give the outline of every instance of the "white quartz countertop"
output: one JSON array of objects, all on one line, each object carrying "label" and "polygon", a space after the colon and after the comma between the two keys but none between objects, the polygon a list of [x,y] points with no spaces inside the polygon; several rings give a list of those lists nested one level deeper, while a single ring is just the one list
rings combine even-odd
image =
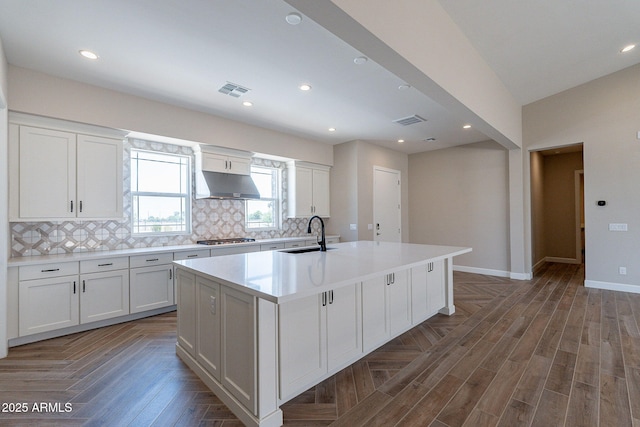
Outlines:
[{"label": "white quartz countertop", "polygon": [[[316,239],[315,234],[303,235],[305,236],[288,237],[265,239],[257,239],[253,242],[239,243],[220,245],[211,245],[193,244],[136,248],[116,250],[107,250],[89,251],[76,253],[15,257],[8,260],[9,267],[56,263],[61,262],[111,258],[118,257],[174,252],[225,248],[243,246],[258,246],[262,244],[303,241]],[[339,237],[339,235],[328,235],[325,237]]]},{"label": "white quartz countertop", "polygon": [[179,261],[173,262],[194,272],[208,276],[221,283],[255,296],[277,303],[312,295],[393,272],[403,268],[409,268],[430,262],[471,252],[472,248],[445,246],[364,241],[329,244],[327,252],[312,252],[297,254],[287,253],[283,250],[261,252]]}]

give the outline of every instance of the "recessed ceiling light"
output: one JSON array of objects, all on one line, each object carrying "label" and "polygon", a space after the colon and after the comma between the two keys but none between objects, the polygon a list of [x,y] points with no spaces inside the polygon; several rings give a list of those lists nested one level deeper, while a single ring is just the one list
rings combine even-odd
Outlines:
[{"label": "recessed ceiling light", "polygon": [[88,59],[94,60],[98,59],[98,55],[91,51],[87,50],[81,50],[80,49],[79,54]]},{"label": "recessed ceiling light", "polygon": [[398,86],[398,90],[402,91],[406,90],[410,88],[410,85],[406,84],[402,84]]},{"label": "recessed ceiling light", "polygon": [[253,103],[250,101],[245,101],[241,104],[244,106],[249,107],[253,106]]},{"label": "recessed ceiling light", "polygon": [[365,63],[369,60],[367,59],[369,58],[362,56],[354,58],[354,62],[355,64],[360,65]]},{"label": "recessed ceiling light", "polygon": [[636,45],[635,44],[631,44],[626,46],[620,50],[621,53],[625,53],[630,51],[634,49]]},{"label": "recessed ceiling light", "polygon": [[286,22],[292,25],[297,25],[302,22],[302,17],[299,13],[293,12],[288,14],[285,18]]},{"label": "recessed ceiling light", "polygon": [[405,142],[404,139],[398,139],[397,142],[400,143],[404,143]]},{"label": "recessed ceiling light", "polygon": [[311,90],[312,87],[308,84],[303,84],[299,86],[299,89],[303,91],[307,91]]},{"label": "recessed ceiling light", "polygon": [[335,132],[336,130],[336,129],[332,127],[327,130],[330,132]]},{"label": "recessed ceiling light", "polygon": [[463,126],[464,129],[468,129],[472,127],[471,126],[470,124],[467,124]]}]

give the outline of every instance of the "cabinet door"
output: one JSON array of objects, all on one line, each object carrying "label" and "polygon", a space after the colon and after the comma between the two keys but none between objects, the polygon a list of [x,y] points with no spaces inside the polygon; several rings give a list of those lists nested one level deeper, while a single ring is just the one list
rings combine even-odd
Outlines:
[{"label": "cabinet door", "polygon": [[411,292],[408,273],[408,270],[401,270],[391,274],[390,283],[387,287],[388,297],[388,303],[390,331],[392,337],[410,328],[412,323],[411,312]]},{"label": "cabinet door", "polygon": [[332,370],[345,364],[359,357],[362,353],[362,337],[361,292],[360,284],[338,288],[328,292],[327,317],[327,337],[328,369]]},{"label": "cabinet door", "polygon": [[326,310],[321,304],[322,295],[311,296],[280,304],[279,309],[280,383],[280,398],[284,400],[306,389],[327,372],[326,343]]},{"label": "cabinet door", "polygon": [[130,271],[130,312],[135,313],[173,305],[174,301],[173,273],[171,265],[166,264],[156,266],[133,268]]},{"label": "cabinet door", "polygon": [[313,169],[312,174],[313,176],[312,181],[313,205],[314,207],[313,214],[325,217],[330,217],[330,176],[329,171]]},{"label": "cabinet door", "polygon": [[387,306],[387,301],[386,282],[385,277],[377,277],[379,278],[370,279],[362,282],[362,311],[363,333],[363,350],[367,352],[386,342],[390,336],[389,325],[389,320]]},{"label": "cabinet door", "polygon": [[76,216],[77,203],[75,199],[76,189],[76,135],[71,133],[21,126],[19,134],[19,216],[25,219],[48,218],[72,218]]},{"label": "cabinet door", "polygon": [[220,380],[222,384],[237,400],[254,414],[257,414],[256,385],[255,375],[257,371],[256,326],[256,297],[222,286],[220,290],[221,306],[221,341],[225,343],[222,347]]},{"label": "cabinet door", "polygon": [[227,156],[210,153],[202,153],[202,169],[206,171],[218,172],[227,173],[227,167],[228,163]]},{"label": "cabinet door", "polygon": [[312,180],[312,170],[308,168],[296,167],[295,170],[295,193],[294,197],[295,203],[295,217],[303,217],[312,215],[313,198],[312,191],[313,193]]},{"label": "cabinet door", "polygon": [[94,136],[78,135],[77,140],[77,198],[78,202],[77,213],[77,218],[119,218],[123,216],[123,150],[122,141],[113,139]]},{"label": "cabinet door", "polygon": [[79,321],[79,307],[78,276],[65,276],[61,277],[23,281],[19,282],[19,335],[23,336],[78,325]]},{"label": "cabinet door", "polygon": [[198,296],[196,343],[196,359],[215,379],[220,380],[221,339],[220,308],[220,285],[212,281],[197,276],[196,281]]},{"label": "cabinet door", "polygon": [[177,302],[178,306],[177,315],[178,344],[186,351],[190,354],[195,357],[196,339],[196,294],[195,275],[184,271],[176,268]]},{"label": "cabinet door", "polygon": [[232,156],[228,156],[228,164],[227,173],[246,175],[250,175],[251,171],[250,167],[251,163],[249,158],[238,157]]},{"label": "cabinet door", "polygon": [[85,323],[117,317],[129,314],[129,273],[127,269],[107,272],[86,274],[80,276],[81,287],[80,296],[80,323]]},{"label": "cabinet door", "polygon": [[429,314],[433,314],[445,307],[445,292],[444,269],[444,260],[429,263],[427,270],[427,297]]},{"label": "cabinet door", "polygon": [[413,324],[417,324],[427,319],[430,313],[427,301],[427,265],[421,265],[411,269],[411,292],[412,314],[412,318]]}]

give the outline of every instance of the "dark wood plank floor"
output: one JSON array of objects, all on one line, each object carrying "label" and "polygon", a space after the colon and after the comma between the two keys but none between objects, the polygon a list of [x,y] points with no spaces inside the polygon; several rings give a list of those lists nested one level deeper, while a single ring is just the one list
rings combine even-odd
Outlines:
[{"label": "dark wood plank floor", "polygon": [[[583,288],[584,268],[576,265],[545,264],[530,282],[455,272],[455,316],[438,315],[411,330],[283,406],[285,425],[294,426],[553,426],[640,426],[640,295]],[[175,312],[164,315],[10,349],[9,357],[0,361],[0,425],[121,426],[237,426],[242,425],[175,355]],[[16,412],[15,404],[26,403],[26,412]]]}]

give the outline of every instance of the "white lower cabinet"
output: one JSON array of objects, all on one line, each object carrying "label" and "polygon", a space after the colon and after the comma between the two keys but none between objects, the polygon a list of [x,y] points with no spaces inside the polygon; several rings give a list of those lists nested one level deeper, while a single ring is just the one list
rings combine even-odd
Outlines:
[{"label": "white lower cabinet", "polygon": [[173,267],[171,263],[173,256],[170,252],[152,255],[140,255],[130,257],[130,309],[131,313],[136,313],[159,308],[171,306],[175,303],[173,277]]},{"label": "white lower cabinet", "polygon": [[396,272],[362,282],[362,302],[363,346],[365,352],[372,350],[387,342],[391,336],[394,336],[410,328],[412,324],[411,309],[411,284],[409,280],[408,270],[401,270]]},{"label": "white lower cabinet", "polygon": [[178,309],[177,312],[177,339],[180,346],[192,356],[196,357],[196,334],[197,306],[196,298],[197,294],[196,289],[196,274],[188,273],[180,269],[176,269],[176,278],[177,288],[176,293]]},{"label": "white lower cabinet", "polygon": [[80,298],[80,322],[85,323],[122,316],[129,314],[129,275],[127,270],[112,271],[84,274],[80,276],[81,287]]},{"label": "white lower cabinet", "polygon": [[79,325],[79,308],[78,275],[19,281],[19,335],[24,336],[71,326]]},{"label": "white lower cabinet", "polygon": [[438,261],[427,263],[427,300],[428,314],[429,316],[434,314],[445,307],[446,301],[445,276],[444,260]]},{"label": "white lower cabinet", "polygon": [[411,269],[412,295],[412,315],[414,324],[420,323],[435,314],[445,306],[444,265],[444,260],[439,260],[422,265]]},{"label": "white lower cabinet", "polygon": [[279,304],[280,399],[286,400],[315,383],[317,379],[359,357],[362,353],[361,331],[362,327],[360,286],[355,284],[334,290],[284,303]]}]

